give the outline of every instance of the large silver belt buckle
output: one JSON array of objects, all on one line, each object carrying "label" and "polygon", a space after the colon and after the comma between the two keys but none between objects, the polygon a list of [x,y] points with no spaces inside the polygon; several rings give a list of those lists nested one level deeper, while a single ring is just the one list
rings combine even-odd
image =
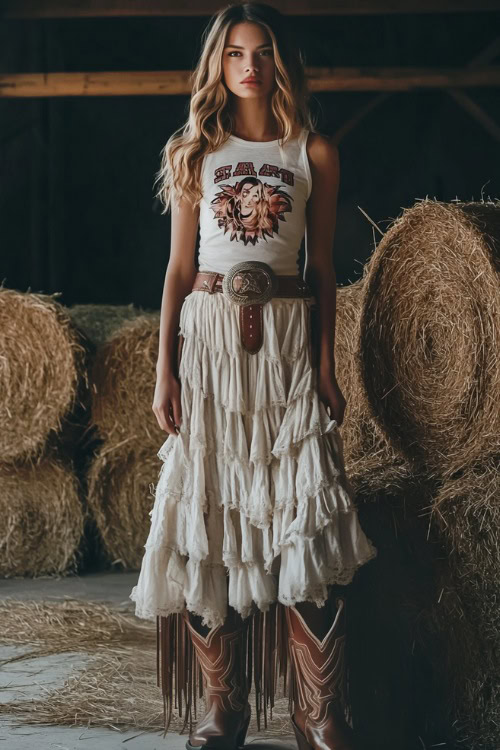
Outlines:
[{"label": "large silver belt buckle", "polygon": [[222,282],[222,289],[225,296],[233,302],[239,305],[263,304],[270,300],[276,292],[277,282],[274,272],[268,264],[260,261],[245,261],[234,264],[224,275]]}]

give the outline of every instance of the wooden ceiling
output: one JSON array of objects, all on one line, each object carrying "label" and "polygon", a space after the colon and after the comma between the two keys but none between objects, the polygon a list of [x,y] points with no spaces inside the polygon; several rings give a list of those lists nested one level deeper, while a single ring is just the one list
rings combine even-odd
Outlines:
[{"label": "wooden ceiling", "polygon": [[[306,68],[310,91],[371,91],[374,95],[331,137],[337,142],[352,129],[375,107],[383,103],[392,92],[426,89],[440,89],[449,95],[476,120],[495,140],[500,141],[500,128],[487,112],[476,103],[464,89],[500,85],[500,67],[491,64],[500,53],[500,37],[494,35],[489,45],[461,68],[360,67],[342,68]],[[35,97],[153,95],[190,95],[190,70],[168,70],[164,71],[124,71],[20,73],[0,75],[0,97]],[[212,2],[205,0],[162,0],[0,0],[0,19],[45,19],[94,17],[197,16],[211,16],[221,8],[221,1]],[[305,16],[352,16],[392,14],[419,14],[474,13],[500,10],[500,0],[363,0],[271,0],[273,5],[286,15]]]},{"label": "wooden ceiling", "polygon": [[[221,1],[206,0],[117,0],[15,0],[0,0],[0,17],[14,19],[100,17],[191,16],[210,16],[221,9]],[[324,0],[272,0],[272,5],[286,15],[310,16],[399,14],[483,12],[500,10],[500,0]]]}]

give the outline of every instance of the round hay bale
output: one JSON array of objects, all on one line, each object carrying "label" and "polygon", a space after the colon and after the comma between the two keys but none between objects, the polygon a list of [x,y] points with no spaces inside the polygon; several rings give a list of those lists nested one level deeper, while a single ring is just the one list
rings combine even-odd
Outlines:
[{"label": "round hay bale", "polygon": [[361,741],[380,747],[464,747],[473,750],[497,750],[500,715],[500,619],[499,480],[498,465],[471,467],[459,480],[443,482],[439,488],[434,481],[413,485],[396,497],[382,492],[358,497],[360,522],[380,552],[371,565],[362,567],[349,587],[350,634],[347,642],[353,714]]},{"label": "round hay bale", "polygon": [[94,304],[79,304],[68,307],[67,311],[74,324],[87,340],[95,349],[103,345],[121,328],[125,321],[132,320],[148,312],[132,304],[126,305]]},{"label": "round hay bale", "polygon": [[103,559],[124,569],[136,570],[140,568],[150,524],[149,513],[154,503],[154,482],[158,478],[162,463],[154,451],[131,451],[127,445],[116,448],[104,442],[96,455],[88,474],[88,499],[89,509],[93,515],[102,541]]},{"label": "round hay bale", "polygon": [[500,560],[500,459],[492,459],[483,464],[468,467],[459,478],[444,481],[436,493],[433,510],[433,518],[447,541],[447,545],[455,561],[455,566],[459,573],[460,586],[467,600],[471,615],[481,629],[484,637],[500,642]]},{"label": "round hay bale", "polygon": [[14,462],[0,465],[0,514],[2,521],[0,536],[0,576],[5,577],[72,573],[76,571],[79,560],[79,545],[83,535],[85,515],[81,500],[79,483],[71,465],[51,455],[45,455],[36,462]]},{"label": "round hay bale", "polygon": [[416,469],[422,468],[438,477],[449,477],[465,466],[500,451],[500,370],[499,366],[500,320],[499,269],[500,202],[446,203],[425,199],[404,211],[386,232],[366,267],[360,341],[361,375],[367,393],[372,414],[395,447],[406,455]]},{"label": "round hay bale", "polygon": [[381,748],[412,748],[437,746],[451,727],[441,719],[442,707],[446,702],[446,695],[442,685],[442,664],[434,655],[434,645],[422,630],[421,613],[435,602],[439,594],[435,570],[435,560],[443,556],[443,547],[439,540],[428,535],[428,507],[432,499],[431,486],[414,484],[398,495],[382,492],[357,496],[361,525],[377,547],[379,554],[370,565],[362,566],[346,590],[349,632],[346,644],[352,714],[361,746]]},{"label": "round hay bale", "polygon": [[131,441],[134,445],[139,441],[143,449],[147,448],[155,455],[166,436],[159,426],[152,409],[156,379],[156,367],[159,343],[159,313],[148,313],[126,322],[120,328],[97,352],[91,370],[92,394],[91,421],[97,428],[100,435],[105,441],[116,445]]},{"label": "round hay bale", "polygon": [[500,201],[479,203],[446,203],[425,199],[406,209],[385,234],[366,267],[360,344],[361,374],[373,415],[396,448],[402,451],[416,467],[423,466],[438,477],[449,477],[465,466],[500,451],[500,370],[499,366],[500,318],[499,272],[500,266]]},{"label": "round hay bale", "polygon": [[364,278],[350,285],[337,288],[337,299],[335,341],[336,376],[347,403],[341,430],[344,443],[344,455],[347,472],[356,491],[363,493],[375,492],[379,490],[393,491],[402,490],[409,481],[416,481],[407,460],[391,443],[371,415],[366,393],[359,371],[360,320],[362,307]]},{"label": "round hay bale", "polygon": [[453,738],[457,744],[475,750],[495,750],[498,746],[498,730],[500,720],[500,462],[493,459],[484,464],[468,467],[459,478],[444,481],[437,492],[432,509],[434,525],[445,545],[446,555],[437,562],[439,596],[421,617],[432,640],[441,639],[441,672],[447,687],[447,706],[443,707],[452,720],[454,731]]},{"label": "round hay bale", "polygon": [[55,301],[55,295],[45,295],[8,289],[1,286],[0,291],[0,432],[0,454],[2,461],[10,461],[40,454],[49,435],[60,431],[65,417],[81,400],[81,386],[88,388],[85,363],[86,351],[79,335],[62,305]]},{"label": "round hay bale", "polygon": [[[149,313],[133,305],[81,304],[67,308],[67,312],[73,324],[80,334],[87,351],[87,358],[86,362],[87,372],[91,373],[96,354],[117,331],[127,322]],[[73,412],[71,422],[73,429],[64,428],[64,433],[59,433],[57,445],[60,452],[62,445],[66,451],[69,445],[73,450],[73,457],[78,472],[85,476],[87,470],[88,462],[92,459],[96,445],[100,444],[101,440],[95,425],[91,423],[92,403],[92,396],[95,392],[95,388],[89,388],[85,394],[81,407]]]}]

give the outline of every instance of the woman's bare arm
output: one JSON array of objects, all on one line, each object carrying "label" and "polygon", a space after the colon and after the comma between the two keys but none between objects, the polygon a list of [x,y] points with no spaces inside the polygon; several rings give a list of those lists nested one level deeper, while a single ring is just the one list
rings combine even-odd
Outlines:
[{"label": "woman's bare arm", "polygon": [[308,140],[307,149],[312,177],[312,190],[306,208],[307,236],[307,253],[305,279],[311,287],[318,303],[319,321],[319,368],[326,370],[335,370],[334,349],[336,314],[336,276],[333,260],[332,251],[336,220],[336,212],[339,183],[339,159],[337,147],[321,134],[311,134]]},{"label": "woman's bare arm", "polygon": [[321,400],[339,426],[343,423],[346,401],[336,378],[334,353],[336,318],[336,292],[337,284],[332,252],[336,221],[338,192],[340,176],[338,147],[319,134],[313,134],[308,138],[307,151],[311,170],[313,185],[306,209],[307,233],[307,258],[305,277],[312,289],[318,305],[317,325],[319,330],[315,330],[315,339],[318,343],[318,391]]},{"label": "woman's bare arm", "polygon": [[175,365],[177,334],[181,308],[185,298],[191,291],[196,271],[194,260],[195,247],[199,218],[199,206],[194,208],[182,200],[178,211],[174,204],[171,216],[171,241],[170,256],[166,271],[162,299],[160,325],[160,338],[157,365],[157,375],[160,376],[175,371]]},{"label": "woman's bare arm", "polygon": [[181,418],[180,387],[177,377],[176,359],[177,355],[177,336],[181,310],[185,297],[191,292],[196,271],[194,260],[196,240],[199,220],[199,206],[194,207],[182,199],[177,210],[177,205],[173,206],[171,216],[171,243],[170,256],[166,271],[161,306],[159,346],[156,369],[157,377],[153,409],[161,428],[172,434],[176,433],[175,426],[180,424]]}]

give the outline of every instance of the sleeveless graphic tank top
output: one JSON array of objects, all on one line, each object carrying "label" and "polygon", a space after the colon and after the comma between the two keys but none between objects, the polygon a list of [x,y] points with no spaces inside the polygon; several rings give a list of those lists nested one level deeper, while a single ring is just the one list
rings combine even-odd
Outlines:
[{"label": "sleeveless graphic tank top", "polygon": [[233,135],[215,152],[205,155],[201,173],[203,197],[200,204],[200,227],[199,270],[225,273],[236,263],[247,260],[259,260],[267,263],[277,275],[295,275],[299,274],[298,259],[301,243],[306,231],[306,203],[311,191],[312,181],[306,149],[308,130],[303,128],[298,136],[281,148],[277,140],[266,142],[247,141]]}]

